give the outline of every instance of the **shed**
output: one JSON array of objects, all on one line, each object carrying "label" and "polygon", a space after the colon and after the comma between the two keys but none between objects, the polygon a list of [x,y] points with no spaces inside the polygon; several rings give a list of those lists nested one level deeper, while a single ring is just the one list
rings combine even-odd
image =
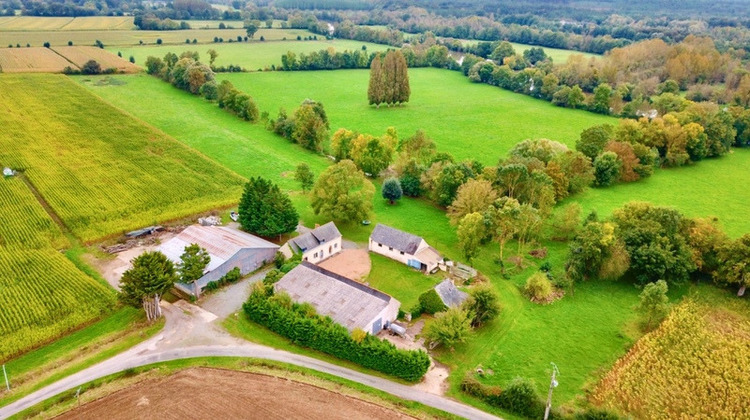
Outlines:
[{"label": "shed", "polygon": [[458,307],[468,298],[468,294],[459,290],[450,279],[446,279],[434,287],[434,289],[440,298],[447,307]]},{"label": "shed", "polygon": [[240,269],[241,274],[245,275],[256,270],[274,259],[279,246],[253,235],[228,227],[191,225],[176,236],[162,244],[158,249],[172,261],[177,264],[186,247],[192,244],[197,244],[208,251],[211,259],[203,276],[192,285],[176,283],[175,288],[189,295],[199,297],[202,290],[209,282],[218,280],[236,267]]},{"label": "shed", "polygon": [[351,331],[358,328],[370,333],[375,334],[387,327],[397,318],[400,302],[394,298],[380,291],[329,271],[308,262],[303,261],[300,265],[294,268],[275,284],[275,291],[286,291],[294,301],[310,303],[320,315],[328,316]]}]

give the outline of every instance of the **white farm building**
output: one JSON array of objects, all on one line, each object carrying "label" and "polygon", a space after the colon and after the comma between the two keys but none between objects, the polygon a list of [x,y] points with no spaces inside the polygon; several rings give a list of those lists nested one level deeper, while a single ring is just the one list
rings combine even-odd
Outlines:
[{"label": "white farm building", "polygon": [[291,239],[283,246],[281,251],[287,258],[291,257],[291,252],[302,254],[302,261],[307,261],[316,264],[336,254],[342,250],[342,236],[336,226],[333,222],[329,222],[297,237]]},{"label": "white farm building", "polygon": [[308,262],[303,261],[274,285],[276,291],[286,291],[293,301],[310,303],[320,315],[329,316],[337,323],[342,325],[350,331],[359,328],[368,333],[375,334],[384,329],[398,317],[400,302],[394,298],[380,291],[329,271]]},{"label": "white farm building", "polygon": [[192,225],[174,237],[159,246],[158,251],[163,253],[176,264],[180,262],[180,258],[186,247],[192,244],[197,244],[208,251],[211,259],[203,276],[194,284],[188,285],[176,282],[175,288],[184,293],[198,297],[203,289],[209,282],[218,280],[236,267],[240,269],[242,276],[256,270],[274,259],[279,246],[253,235],[228,227]]},{"label": "white farm building", "polygon": [[368,250],[377,253],[400,262],[409,266],[428,273],[435,271],[443,261],[443,259],[437,250],[431,247],[423,238],[379,223],[374,229],[369,239]]}]

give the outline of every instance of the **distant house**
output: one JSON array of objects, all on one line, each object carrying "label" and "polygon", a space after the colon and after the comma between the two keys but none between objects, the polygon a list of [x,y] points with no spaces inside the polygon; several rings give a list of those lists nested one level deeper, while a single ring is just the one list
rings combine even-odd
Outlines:
[{"label": "distant house", "polygon": [[237,266],[243,275],[247,274],[256,270],[274,259],[279,246],[250,234],[228,227],[206,226],[192,225],[171,239],[160,245],[158,249],[176,264],[180,262],[180,258],[186,246],[196,244],[206,249],[211,258],[204,275],[194,284],[189,285],[177,283],[175,287],[179,292],[198,297],[209,282],[218,280]]},{"label": "distant house", "polygon": [[433,272],[443,260],[439,252],[430,246],[423,238],[379,223],[374,229],[369,239],[369,243],[368,247],[369,251],[374,252],[403,263],[409,266],[425,272]]},{"label": "distant house", "polygon": [[450,279],[446,279],[434,287],[434,289],[446,307],[458,307],[468,298],[468,294],[459,290]]},{"label": "distant house", "polygon": [[382,292],[324,269],[308,262],[303,262],[294,268],[275,284],[275,291],[285,291],[294,301],[310,303],[320,315],[329,316],[337,323],[341,324],[350,331],[359,328],[372,334],[376,334],[386,327],[397,318],[400,305],[398,300]]},{"label": "distant house", "polygon": [[326,259],[342,250],[342,236],[336,226],[333,222],[329,222],[295,238],[290,239],[281,251],[288,257],[293,253],[302,253],[302,261],[307,261],[316,264]]}]

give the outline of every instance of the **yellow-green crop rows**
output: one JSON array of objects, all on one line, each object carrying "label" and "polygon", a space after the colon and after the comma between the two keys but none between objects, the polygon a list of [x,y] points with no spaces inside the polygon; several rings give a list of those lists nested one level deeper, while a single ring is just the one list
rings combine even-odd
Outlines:
[{"label": "yellow-green crop rows", "polygon": [[14,177],[6,179],[0,178],[0,201],[2,208],[0,215],[0,344],[0,361],[50,340],[82,324],[93,320],[111,308],[114,302],[114,292],[83,273],[56,248],[69,245],[66,238],[21,179]]},{"label": "yellow-green crop rows", "polygon": [[239,200],[244,179],[164,134],[102,101],[64,75],[0,75],[0,163],[22,171],[70,231],[83,241],[88,242],[134,229],[233,204]]}]

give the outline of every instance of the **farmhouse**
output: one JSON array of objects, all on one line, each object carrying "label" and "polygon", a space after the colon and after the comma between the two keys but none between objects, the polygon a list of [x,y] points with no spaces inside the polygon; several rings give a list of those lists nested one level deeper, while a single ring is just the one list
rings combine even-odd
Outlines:
[{"label": "farmhouse", "polygon": [[329,316],[336,322],[344,326],[350,331],[359,328],[372,334],[376,334],[386,327],[397,318],[400,305],[399,301],[382,292],[324,269],[308,262],[304,261],[288,273],[274,285],[276,291],[285,291],[294,301],[310,303],[320,315]]},{"label": "farmhouse", "polygon": [[199,297],[200,293],[209,282],[218,280],[237,266],[243,275],[254,271],[273,259],[279,247],[272,243],[252,235],[228,227],[206,226],[193,225],[184,230],[180,234],[162,244],[158,249],[175,263],[179,262],[186,246],[197,244],[208,251],[211,258],[204,275],[194,285],[187,285],[180,283],[176,283],[176,289],[189,295]]},{"label": "farmhouse", "polygon": [[446,279],[434,287],[434,289],[446,307],[458,307],[468,298],[468,294],[458,289],[450,279]]},{"label": "farmhouse", "polygon": [[369,239],[368,249],[372,252],[380,254],[422,271],[427,272],[434,272],[443,261],[438,251],[428,245],[426,241],[420,237],[382,224],[378,224],[373,231]]},{"label": "farmhouse", "polygon": [[287,257],[291,257],[291,252],[298,253],[302,253],[302,260],[316,264],[333,255],[341,251],[342,243],[342,236],[336,226],[333,222],[329,222],[295,238],[289,240],[282,251]]}]

